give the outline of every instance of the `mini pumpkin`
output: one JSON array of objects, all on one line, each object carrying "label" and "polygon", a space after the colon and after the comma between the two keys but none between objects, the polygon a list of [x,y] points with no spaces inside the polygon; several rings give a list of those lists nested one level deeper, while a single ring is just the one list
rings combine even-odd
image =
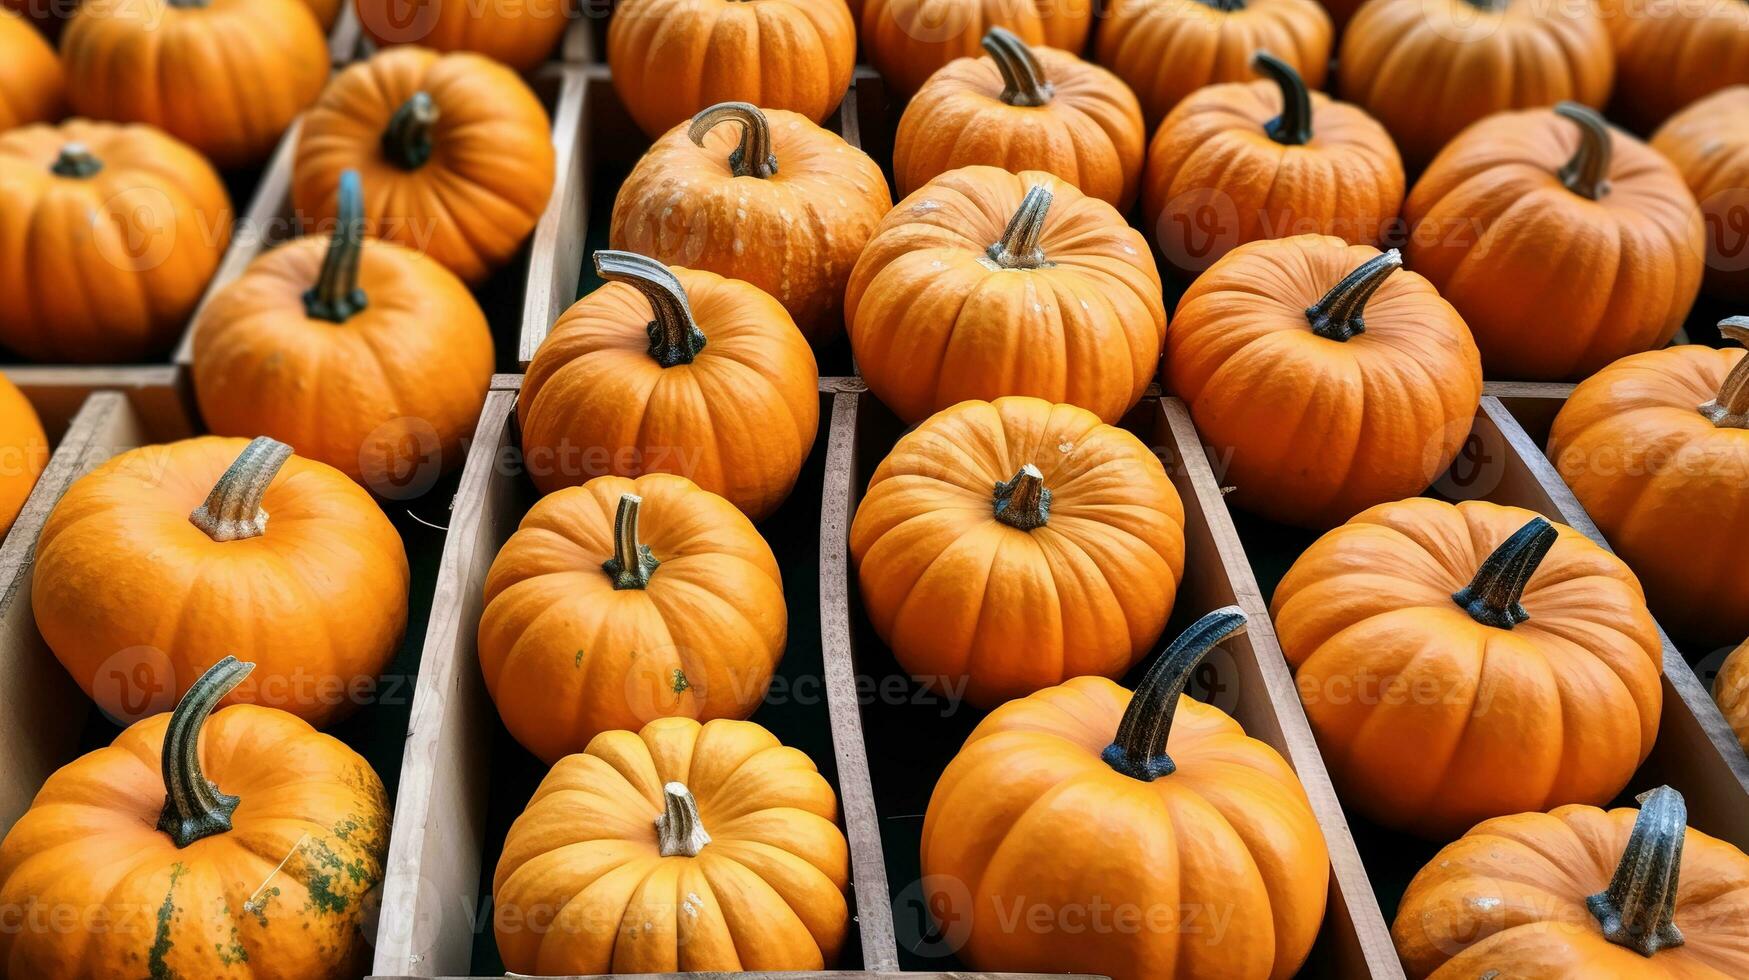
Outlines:
[{"label": "mini pumpkin", "polygon": [[1686,803],[1677,791],[1663,785],[1637,798],[1642,807],[1607,810],[1578,805],[1487,820],[1444,848],[1414,877],[1400,903],[1392,935],[1409,978],[1447,980],[1494,975],[1532,980],[1595,977],[1631,977],[1644,980],[1749,976],[1749,858],[1730,844],[1686,827]]},{"label": "mini pumpkin", "polygon": [[701,111],[688,127],[670,130],[641,158],[616,195],[609,235],[611,247],[749,282],[781,302],[810,342],[821,345],[842,331],[842,303],[847,279],[869,236],[892,205],[884,174],[865,153],[795,112],[761,109],[745,103],[726,103]]},{"label": "mini pumpkin", "polygon": [[1083,51],[1092,25],[1093,3],[1061,3],[1054,0],[862,0],[859,36],[868,59],[891,88],[904,97],[918,92],[934,73],[961,57],[978,57],[983,39],[991,28],[1006,28],[1027,45],[1041,45],[1069,52]]},{"label": "mini pumpkin", "polygon": [[[849,847],[836,824],[837,797],[809,758],[753,722],[670,718],[651,722],[640,731],[610,731],[593,739],[584,752],[559,759],[510,830],[492,882],[498,950],[509,970],[547,975],[821,970],[835,964],[848,930]],[[535,930],[528,924],[551,919],[551,928]]]},{"label": "mini pumpkin", "polygon": [[1596,0],[1612,41],[1618,79],[1609,114],[1637,132],[1650,132],[1676,112],[1729,85],[1749,83],[1749,7],[1734,3],[1694,3],[1681,0]]},{"label": "mini pumpkin", "polygon": [[530,72],[551,57],[568,24],[572,5],[565,0],[519,0],[507,3],[481,3],[476,0],[419,0],[411,5],[401,0],[354,0],[363,32],[379,46],[416,45],[442,52],[473,52],[523,72]]},{"label": "mini pumpkin", "polygon": [[31,123],[56,122],[65,112],[65,85],[62,67],[53,48],[31,23],[9,9],[0,8],[0,131]]},{"label": "mini pumpkin", "polygon": [[1409,194],[1404,213],[1409,225],[1407,263],[1429,279],[1461,314],[1473,331],[1490,378],[1548,380],[1586,377],[1621,356],[1665,345],[1680,326],[1698,293],[1705,254],[1704,234],[1695,200],[1672,165],[1645,144],[1611,127],[1592,110],[1571,102],[1555,108],[1496,114],[1469,128],[1442,151]]},{"label": "mini pumpkin", "polygon": [[1731,726],[1745,752],[1749,754],[1749,642],[1745,642],[1726,658],[1713,682],[1713,695],[1721,711]]},{"label": "mini pumpkin", "polygon": [[1609,97],[1615,74],[1605,22],[1592,3],[1543,3],[1538,0],[1381,0],[1361,6],[1342,38],[1339,60],[1342,92],[1384,124],[1412,169],[1424,168],[1447,143],[1469,125],[1497,112],[1547,106],[1570,100],[1601,109]]},{"label": "mini pumpkin", "polygon": [[518,414],[529,475],[544,493],[581,484],[596,476],[674,472],[729,500],[756,522],[771,514],[789,494],[812,447],[819,421],[818,369],[811,349],[781,304],[756,287],[709,272],[674,267],[628,252],[595,252],[596,270],[609,284],[578,301],[562,315],[532,360],[519,397]]},{"label": "mini pumpkin", "polygon": [[1110,205],[1043,171],[1012,174],[992,167],[974,166],[947,172],[910,194],[881,222],[850,275],[844,315],[860,372],[873,392],[903,420],[915,423],[962,400],[1020,394],[1079,405],[1111,423],[1138,403],[1157,368],[1166,325],[1161,282],[1145,239]]},{"label": "mini pumpkin", "polygon": [[490,385],[494,361],[492,338],[483,311],[461,281],[426,255],[387,241],[365,238],[359,176],[351,170],[342,178],[340,214],[331,236],[308,236],[264,253],[205,305],[194,328],[192,378],[201,413],[214,433],[224,435],[264,434],[290,444],[301,456],[326,463],[381,494],[391,495],[411,482],[459,465]]},{"label": "mini pumpkin", "polygon": [[[920,858],[927,905],[965,935],[960,957],[976,970],[1098,974],[1121,980],[1209,977],[1254,980],[1292,976],[1307,956],[1322,924],[1329,876],[1329,854],[1303,788],[1287,762],[1219,709],[1182,695],[1200,660],[1222,640],[1243,631],[1246,620],[1237,607],[1226,607],[1199,619],[1162,653],[1133,693],[1102,677],[1078,677],[999,707],[978,725],[935,786],[925,817]],[[1038,929],[1035,908],[1059,914],[1107,909],[1106,925],[1066,943],[1061,929]],[[1192,922],[1193,910],[1219,910],[1226,925],[1218,929]]]},{"label": "mini pumpkin", "polygon": [[1146,141],[1138,102],[1124,83],[1103,69],[1056,48],[1033,48],[1005,28],[992,27],[982,41],[988,57],[957,59],[932,76],[904,110],[894,141],[894,172],[900,195],[907,195],[946,171],[969,165],[988,165],[1011,171],[1048,171],[1085,192],[1126,211],[1135,200]]},{"label": "mini pumpkin", "polygon": [[1276,589],[1271,607],[1279,637],[1332,777],[1347,806],[1386,827],[1433,839],[1451,839],[1482,819],[1573,803],[1603,804],[1618,794],[1650,751],[1658,730],[1662,705],[1660,636],[1634,575],[1621,560],[1575,531],[1522,509],[1477,500],[1453,504],[1416,498],[1373,507],[1322,537],[1297,560]]},{"label": "mini pumpkin", "polygon": [[1292,68],[1311,89],[1323,88],[1332,49],[1331,18],[1315,0],[1110,0],[1105,4],[1096,44],[1097,60],[1120,76],[1139,97],[1148,127],[1156,126],[1185,98],[1206,85],[1251,80],[1253,59],[1260,50],[1270,52]]},{"label": "mini pumpkin", "polygon": [[487,577],[478,653],[487,685],[511,734],[548,764],[586,748],[602,731],[639,727],[657,717],[746,718],[760,705],[786,644],[787,615],[779,569],[771,550],[747,518],[728,502],[681,477],[658,472],[634,480],[608,476],[550,494],[534,506],[498,554]]},{"label": "mini pumpkin", "polygon": [[254,666],[226,656],[192,684],[173,712],[147,718],[51,775],[0,845],[0,902],[9,909],[74,910],[76,927],[0,929],[0,957],[12,976],[85,980],[121,976],[341,979],[368,971],[370,946],[365,930],[373,922],[367,897],[383,880],[391,820],[383,784],[368,762],[344,744],[286,712],[247,704],[211,712]]},{"label": "mini pumpkin", "polygon": [[548,114],[522,79],[503,66],[471,53],[440,55],[423,47],[389,48],[338,73],[303,121],[293,167],[292,202],[304,221],[319,224],[336,218],[342,174],[356,169],[362,176],[369,233],[419,250],[474,284],[511,259],[537,223],[549,199],[555,179],[555,157]]},{"label": "mini pumpkin", "polygon": [[120,126],[74,119],[59,126],[31,125],[0,133],[0,221],[15,232],[0,237],[0,344],[30,360],[68,362],[116,362],[137,360],[169,350],[207,286],[230,239],[232,211],[225,187],[209,164],[186,145],[146,126]]},{"label": "mini pumpkin", "polygon": [[1310,233],[1336,236],[1354,244],[1376,244],[1392,230],[1404,195],[1404,169],[1388,134],[1362,110],[1309,91],[1292,66],[1261,51],[1253,65],[1270,80],[1209,86],[1185,98],[1161,125],[1150,146],[1144,185],[1144,212],[1167,261],[1191,279],[1235,246],[1260,239]]},{"label": "mini pumpkin", "polygon": [[109,121],[149,123],[192,146],[219,167],[236,169],[265,161],[291,122],[319,96],[330,70],[328,45],[314,16],[302,0],[81,0],[60,41],[71,108],[80,115]]},{"label": "mini pumpkin", "polygon": [[1651,147],[1669,160],[1676,168],[1700,206],[1705,225],[1706,258],[1702,288],[1709,294],[1737,303],[1749,302],[1749,223],[1743,218],[1749,207],[1749,85],[1736,85],[1716,92],[1671,117],[1652,138]]},{"label": "mini pumpkin", "polygon": [[1223,480],[1234,486],[1229,498],[1239,507],[1281,522],[1313,527],[1331,527],[1369,506],[1421,492],[1448,468],[1469,433],[1483,391],[1480,359],[1463,320],[1420,275],[1400,269],[1400,254],[1309,235],[1240,246],[1198,278],[1181,299],[1168,340],[1165,373],[1171,387],[1187,404],[1200,432],[1225,465]]},{"label": "mini pumpkin", "polygon": [[850,85],[856,53],[856,26],[843,0],[769,0],[751,4],[738,0],[620,0],[608,25],[607,56],[617,93],[633,119],[653,139],[708,107],[725,102],[746,102],[767,110],[784,109],[822,123],[841,102]]},{"label": "mini pumpkin", "polygon": [[31,603],[42,638],[74,679],[111,718],[133,720],[168,706],[227,651],[243,654],[261,667],[228,701],[280,707],[320,728],[357,708],[356,691],[373,683],[396,651],[407,619],[408,566],[399,535],[368,493],[332,467],[294,456],[284,443],[207,436],[123,452],[73,483],[50,513],[37,543]]},{"label": "mini pumpkin", "polygon": [[50,451],[44,430],[32,405],[10,380],[0,375],[0,540],[8,533],[46,465]]},{"label": "mini pumpkin", "polygon": [[[1579,385],[1562,407],[1551,430],[1549,453],[1562,477],[1615,550],[1640,577],[1659,622],[1679,637],[1714,646],[1739,642],[1749,634],[1749,581],[1740,570],[1749,540],[1749,366],[1743,351],[1686,345],[1624,358]],[[1749,318],[1737,317],[1720,324],[1724,336],[1749,345]]]},{"label": "mini pumpkin", "polygon": [[1121,676],[1147,653],[1163,630],[1184,571],[1183,505],[1158,459],[1138,438],[1082,409],[1026,397],[1007,397],[991,402],[967,401],[939,413],[901,439],[876,470],[851,525],[850,548],[870,621],[904,668],[925,685],[985,708],[1082,675]]}]

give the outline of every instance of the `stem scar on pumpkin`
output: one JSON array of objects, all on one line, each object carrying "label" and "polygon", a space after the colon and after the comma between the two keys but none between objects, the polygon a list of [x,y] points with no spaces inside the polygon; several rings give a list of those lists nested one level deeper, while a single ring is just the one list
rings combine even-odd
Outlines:
[{"label": "stem scar on pumpkin", "polygon": [[1403,265],[1400,251],[1393,248],[1367,261],[1343,278],[1316,303],[1304,311],[1312,331],[1320,337],[1340,342],[1344,342],[1365,331],[1363,312],[1366,304],[1389,276]]},{"label": "stem scar on pumpkin", "polygon": [[1608,941],[1650,958],[1661,950],[1681,945],[1686,941],[1674,921],[1683,846],[1686,835],[1686,804],[1680,793],[1668,786],[1661,786],[1638,797],[1641,806],[1622,856],[1606,890],[1588,897],[1585,903]]},{"label": "stem scar on pumpkin", "polygon": [[1571,158],[1558,172],[1557,176],[1568,189],[1592,200],[1599,200],[1610,192],[1610,184],[1608,178],[1612,156],[1611,130],[1604,118],[1593,109],[1576,102],[1564,101],[1553,107],[1556,113],[1578,124],[1580,128],[1580,141]]},{"label": "stem scar on pumpkin", "polygon": [[[1749,429],[1749,356],[1745,356],[1736,362],[1721,384],[1716,397],[1711,401],[1699,407],[1699,411],[1718,428]],[[1718,325],[1721,335],[1749,347],[1749,316],[1733,316],[1720,321]]]},{"label": "stem scar on pumpkin", "polygon": [[778,172],[778,162],[775,156],[769,120],[759,108],[747,102],[725,102],[705,108],[693,117],[687,133],[692,142],[703,149],[705,136],[715,127],[725,122],[738,122],[741,126],[740,142],[728,160],[733,175],[741,177],[771,178]]},{"label": "stem scar on pumpkin", "polygon": [[1007,29],[997,26],[989,29],[981,41],[981,46],[994,61],[1005,86],[999,97],[1006,105],[1020,107],[1041,107],[1051,102],[1055,87],[1045,78],[1042,66],[1025,42]]},{"label": "stem scar on pumpkin", "polygon": [[680,782],[669,782],[664,785],[664,812],[656,819],[660,856],[665,857],[681,856],[696,857],[712,840],[705,830],[696,800],[688,788]]},{"label": "stem scar on pumpkin", "polygon": [[104,164],[83,142],[72,141],[63,145],[50,169],[56,175],[81,179],[88,178],[102,170]]},{"label": "stem scar on pumpkin", "polygon": [[1312,140],[1312,113],[1309,90],[1298,72],[1290,65],[1265,51],[1257,51],[1251,63],[1254,69],[1276,83],[1280,90],[1283,108],[1280,115],[1265,124],[1264,129],[1268,136],[1277,143],[1285,145],[1304,145]]},{"label": "stem scar on pumpkin", "polygon": [[361,178],[356,170],[348,169],[342,173],[337,191],[337,215],[334,229],[317,281],[303,296],[307,317],[342,324],[369,305],[366,295],[357,283],[365,236]]},{"label": "stem scar on pumpkin", "polygon": [[251,440],[217,481],[205,500],[190,516],[189,521],[218,543],[253,538],[265,533],[269,515],[262,506],[263,497],[281,468],[292,455],[292,447],[264,436]]},{"label": "stem scar on pumpkin", "polygon": [[439,107],[426,91],[417,91],[393,113],[381,137],[382,152],[387,159],[403,170],[415,170],[427,163],[433,152],[433,131],[441,115]]},{"label": "stem scar on pumpkin", "polygon": [[238,797],[225,794],[204,776],[198,753],[199,732],[213,708],[254,670],[255,665],[227,655],[196,680],[175,708],[166,728],[162,750],[161,768],[167,796],[156,827],[168,835],[179,849],[201,839],[231,830],[231,817],[240,802]]},{"label": "stem scar on pumpkin", "polygon": [[1044,485],[1041,471],[1033,464],[1027,463],[1009,480],[995,484],[993,499],[994,514],[997,520],[1009,526],[1028,531],[1048,524],[1052,493]]},{"label": "stem scar on pumpkin", "polygon": [[1481,624],[1509,630],[1531,618],[1520,601],[1525,587],[1559,536],[1558,530],[1551,522],[1539,516],[1528,522],[1493,551],[1483,562],[1470,583],[1452,596],[1453,601]]},{"label": "stem scar on pumpkin", "polygon": [[1164,650],[1138,686],[1124,714],[1114,742],[1102,752],[1102,759],[1118,772],[1147,783],[1174,773],[1177,765],[1165,751],[1180,697],[1201,661],[1218,643],[1246,632],[1248,620],[1236,604],[1210,612],[1186,629]]},{"label": "stem scar on pumpkin", "polygon": [[[602,564],[603,570],[613,577],[614,590],[646,589],[651,577],[660,564],[648,547],[638,543],[638,523],[642,500],[638,495],[627,493],[619,498],[614,527],[615,547],[614,554]],[[578,654],[579,662],[582,655],[581,649]]]},{"label": "stem scar on pumpkin", "polygon": [[653,317],[647,328],[650,339],[649,355],[665,368],[691,363],[708,342],[693,317],[688,298],[678,278],[661,262],[635,253],[615,250],[600,250],[593,254],[597,274],[606,281],[624,283],[638,290],[651,305]]},{"label": "stem scar on pumpkin", "polygon": [[1053,200],[1052,192],[1042,185],[1033,185],[1026,193],[999,240],[988,247],[986,255],[998,268],[1027,270],[1045,268],[1051,265],[1043,251],[1040,242],[1047,215]]}]

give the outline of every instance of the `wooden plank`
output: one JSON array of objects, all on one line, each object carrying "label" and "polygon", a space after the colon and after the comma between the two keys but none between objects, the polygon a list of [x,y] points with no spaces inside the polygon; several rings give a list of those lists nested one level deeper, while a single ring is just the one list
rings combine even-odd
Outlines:
[{"label": "wooden plank", "polygon": [[93,392],[118,391],[128,399],[150,441],[170,441],[190,436],[195,430],[195,413],[182,373],[173,365],[94,366],[14,365],[3,368],[5,376],[21,390],[36,410],[53,445],[68,431],[71,423]]},{"label": "wooden plank", "polygon": [[1539,446],[1545,445],[1556,414],[1576,385],[1569,383],[1516,382],[1487,382],[1484,387],[1484,395],[1497,398],[1511,410],[1518,422]]},{"label": "wooden plank", "polygon": [[358,17],[355,4],[349,0],[344,0],[329,36],[330,63],[338,67],[363,56],[364,40],[361,23]]}]

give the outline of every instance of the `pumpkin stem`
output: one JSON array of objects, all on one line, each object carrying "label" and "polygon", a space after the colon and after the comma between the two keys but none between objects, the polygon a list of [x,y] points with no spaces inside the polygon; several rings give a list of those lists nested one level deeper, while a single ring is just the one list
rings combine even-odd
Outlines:
[{"label": "pumpkin stem", "polygon": [[167,796],[156,828],[169,835],[179,849],[203,838],[232,830],[230,817],[240,803],[239,797],[224,794],[203,775],[198,749],[200,731],[214,707],[253,671],[256,665],[227,655],[196,680],[178,703],[168,723],[162,747],[161,768]]},{"label": "pumpkin stem", "polygon": [[1026,193],[1018,209],[1006,227],[1000,240],[989,247],[986,254],[997,266],[1006,269],[1037,269],[1049,265],[1039,243],[1053,196],[1047,188],[1041,185],[1033,185]]},{"label": "pumpkin stem", "polygon": [[189,520],[217,543],[252,538],[265,533],[268,515],[261,505],[265,492],[293,451],[290,446],[265,436],[252,439],[216,483],[205,500],[190,516]]},{"label": "pumpkin stem", "polygon": [[774,176],[778,170],[778,163],[774,154],[772,136],[768,119],[759,108],[747,102],[725,102],[705,108],[693,117],[687,136],[702,149],[705,136],[719,124],[731,121],[741,123],[741,138],[739,144],[728,158],[734,176],[766,178]]},{"label": "pumpkin stem", "polygon": [[1102,759],[1116,771],[1147,783],[1175,772],[1176,765],[1166,752],[1172,722],[1181,696],[1202,659],[1221,641],[1244,633],[1248,620],[1235,604],[1215,610],[1193,623],[1166,648],[1147,672],[1134,693],[1122,719],[1114,742],[1102,752]]},{"label": "pumpkin stem", "polygon": [[618,590],[647,588],[652,574],[660,564],[648,547],[640,544],[638,538],[638,521],[642,500],[640,496],[628,493],[621,496],[615,518],[615,554],[603,563],[603,569],[614,578],[614,588]]},{"label": "pumpkin stem", "polygon": [[92,177],[104,167],[102,161],[92,153],[88,147],[81,142],[74,141],[64,144],[50,170],[57,175],[66,177],[83,178]]},{"label": "pumpkin stem", "polygon": [[1034,464],[1026,463],[1011,480],[995,484],[993,501],[995,518],[1007,525],[1023,530],[1031,530],[1048,524],[1052,493],[1044,485],[1041,471]]},{"label": "pumpkin stem", "polygon": [[1385,280],[1403,265],[1400,251],[1391,249],[1365,262],[1331,288],[1317,303],[1306,309],[1305,314],[1313,332],[1322,338],[1344,342],[1365,331],[1363,311],[1366,304]]},{"label": "pumpkin stem", "polygon": [[1558,172],[1558,177],[1567,188],[1589,199],[1598,200],[1608,194],[1610,189],[1608,178],[1612,154],[1611,132],[1607,123],[1595,110],[1578,103],[1567,101],[1554,106],[1556,113],[1578,124],[1581,130],[1581,139],[1572,157]]},{"label": "pumpkin stem", "polygon": [[1681,945],[1686,941],[1674,921],[1682,853],[1686,832],[1686,805],[1681,794],[1668,786],[1661,786],[1638,797],[1641,806],[1621,859],[1606,891],[1587,897],[1587,905],[1607,940],[1649,958],[1663,949]]},{"label": "pumpkin stem", "polygon": [[704,828],[696,800],[687,787],[680,782],[667,782],[664,787],[664,812],[656,821],[661,857],[685,856],[696,857],[711,842],[711,838]]},{"label": "pumpkin stem", "polygon": [[365,235],[361,180],[356,170],[348,169],[342,173],[339,184],[336,223],[317,281],[303,296],[307,317],[343,324],[367,306],[367,296],[357,283]]},{"label": "pumpkin stem", "polygon": [[1484,561],[1468,586],[1453,594],[1452,599],[1479,623],[1508,630],[1528,620],[1529,615],[1520,602],[1524,588],[1559,536],[1554,524],[1539,516],[1532,519],[1500,545]]},{"label": "pumpkin stem", "polygon": [[600,250],[593,254],[597,274],[606,281],[626,283],[637,289],[650,303],[654,317],[647,328],[650,339],[649,355],[665,368],[691,363],[706,344],[706,338],[695,322],[686,293],[678,278],[661,262],[635,253],[611,250]]},{"label": "pumpkin stem", "polygon": [[1007,105],[1022,107],[1039,107],[1050,103],[1055,88],[1044,76],[1042,67],[1031,50],[1022,39],[1006,29],[998,26],[990,28],[980,44],[994,61],[1005,84],[999,99]]},{"label": "pumpkin stem", "polygon": [[428,161],[433,153],[433,131],[440,115],[440,108],[426,91],[417,91],[395,111],[381,137],[382,151],[387,159],[404,170],[416,170]]},{"label": "pumpkin stem", "polygon": [[[1745,356],[1736,363],[1724,379],[1714,400],[1700,407],[1699,411],[1718,427],[1749,429],[1749,356]],[[1749,347],[1749,316],[1733,316],[1719,322],[1718,328],[1724,337]]]},{"label": "pumpkin stem", "polygon": [[1505,10],[1508,5],[1509,0],[1465,0],[1469,5],[1478,10],[1496,13]]},{"label": "pumpkin stem", "polygon": [[1234,12],[1244,10],[1246,6],[1246,0],[1197,0],[1204,5],[1223,12]]},{"label": "pumpkin stem", "polygon": [[1280,115],[1265,124],[1265,131],[1276,143],[1287,145],[1304,145],[1312,140],[1312,112],[1309,91],[1302,78],[1292,66],[1264,51],[1258,51],[1252,59],[1252,67],[1261,74],[1266,75],[1278,85],[1281,93],[1283,109]]}]

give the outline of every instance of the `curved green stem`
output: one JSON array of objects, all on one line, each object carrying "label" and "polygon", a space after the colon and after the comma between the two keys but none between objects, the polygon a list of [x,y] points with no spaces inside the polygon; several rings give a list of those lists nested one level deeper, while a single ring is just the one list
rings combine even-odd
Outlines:
[{"label": "curved green stem", "polygon": [[1052,493],[1044,485],[1041,471],[1031,463],[1026,463],[1010,480],[996,484],[993,496],[994,515],[998,521],[1021,530],[1031,530],[1048,524]]},{"label": "curved green stem", "polygon": [[1264,51],[1260,51],[1253,57],[1252,67],[1276,83],[1281,93],[1283,109],[1279,116],[1265,124],[1265,131],[1275,142],[1285,145],[1304,145],[1312,139],[1312,111],[1309,91],[1302,78],[1292,66]]},{"label": "curved green stem", "polygon": [[1521,601],[1524,589],[1540,564],[1558,538],[1559,532],[1553,524],[1540,516],[1532,519],[1500,545],[1484,561],[1468,586],[1452,595],[1452,599],[1480,624],[1509,630],[1530,618]]},{"label": "curved green stem", "polygon": [[1029,47],[1016,35],[1002,27],[991,27],[982,40],[981,45],[994,61],[1004,81],[1004,88],[1000,100],[1009,106],[1038,107],[1046,105],[1052,98],[1054,87],[1045,79],[1042,67]]},{"label": "curved green stem", "polygon": [[669,782],[664,785],[664,811],[657,821],[659,854],[663,857],[697,857],[712,839],[702,825],[702,818],[695,798],[686,786],[679,782]]},{"label": "curved green stem", "polygon": [[1312,331],[1320,337],[1340,342],[1344,342],[1365,331],[1363,312],[1365,305],[1389,276],[1402,266],[1401,253],[1396,249],[1391,249],[1367,261],[1341,280],[1314,305],[1306,309],[1305,314]]},{"label": "curved green stem", "polygon": [[647,588],[652,574],[660,564],[648,547],[640,544],[638,534],[638,523],[642,500],[640,496],[630,493],[621,495],[615,517],[615,554],[603,563],[603,568],[614,580],[614,589],[619,590]]},{"label": "curved green stem", "polygon": [[415,170],[429,161],[433,151],[433,131],[440,115],[440,109],[429,94],[418,90],[393,114],[381,137],[382,151],[387,159],[402,169]]},{"label": "curved green stem", "polygon": [[1000,240],[990,246],[986,251],[988,258],[1003,269],[1036,269],[1050,265],[1040,245],[1042,233],[1053,198],[1052,193],[1042,185],[1033,185],[1026,193],[1018,209],[1006,227]]},{"label": "curved green stem", "polygon": [[725,122],[738,122],[741,126],[741,137],[738,146],[730,155],[729,163],[734,176],[773,177],[778,172],[778,162],[774,154],[772,135],[768,119],[760,109],[747,102],[725,102],[706,108],[694,116],[688,131],[688,137],[702,149],[707,132]]},{"label": "curved green stem", "polygon": [[104,167],[102,161],[92,153],[84,143],[73,141],[63,145],[55,161],[51,166],[51,171],[60,176],[78,178],[87,178],[96,174]]},{"label": "curved green stem", "polygon": [[1608,178],[1612,155],[1612,148],[1610,128],[1602,116],[1589,107],[1571,101],[1558,104],[1553,111],[1578,124],[1581,130],[1581,139],[1572,157],[1558,172],[1558,177],[1567,188],[1589,199],[1598,200],[1608,194],[1610,189]]},{"label": "curved green stem", "polygon": [[1204,5],[1223,12],[1237,12],[1245,9],[1247,0],[1196,0]]},{"label": "curved green stem", "polygon": [[257,437],[249,442],[216,483],[205,500],[190,516],[189,521],[218,543],[252,538],[264,534],[269,514],[261,507],[265,493],[280,469],[293,453],[290,446],[267,437]]},{"label": "curved green stem", "polygon": [[[1715,398],[1698,409],[1716,426],[1723,428],[1749,429],[1749,356],[1743,356],[1731,369],[1722,383]],[[1749,347],[1749,317],[1736,316],[1719,321],[1718,328],[1723,336]]]},{"label": "curved green stem", "polygon": [[303,296],[307,317],[343,324],[368,306],[367,296],[357,283],[365,236],[361,180],[356,170],[348,169],[342,173],[339,183],[336,222],[317,282]]},{"label": "curved green stem", "polygon": [[1116,771],[1146,783],[1174,773],[1177,766],[1166,752],[1170,731],[1180,697],[1205,655],[1223,640],[1243,633],[1247,627],[1247,619],[1237,605],[1220,608],[1202,617],[1182,633],[1163,651],[1136,689],[1122,719],[1115,740],[1102,754],[1102,759]]},{"label": "curved green stem", "polygon": [[598,276],[607,281],[626,283],[641,292],[652,306],[653,318],[647,328],[650,339],[649,355],[665,368],[691,363],[707,342],[692,315],[688,298],[680,281],[669,268],[658,261],[635,253],[600,249],[593,255]]},{"label": "curved green stem", "polygon": [[1662,949],[1683,945],[1685,940],[1674,921],[1683,846],[1687,832],[1685,800],[1670,786],[1661,786],[1638,797],[1641,807],[1628,841],[1606,891],[1587,897],[1586,904],[1608,941],[1650,958]]},{"label": "curved green stem", "polygon": [[178,703],[168,723],[162,747],[161,769],[167,795],[156,828],[169,835],[179,849],[203,838],[231,830],[231,816],[241,802],[238,797],[224,794],[204,776],[198,752],[200,731],[215,706],[253,671],[255,665],[227,655],[196,680]]}]

